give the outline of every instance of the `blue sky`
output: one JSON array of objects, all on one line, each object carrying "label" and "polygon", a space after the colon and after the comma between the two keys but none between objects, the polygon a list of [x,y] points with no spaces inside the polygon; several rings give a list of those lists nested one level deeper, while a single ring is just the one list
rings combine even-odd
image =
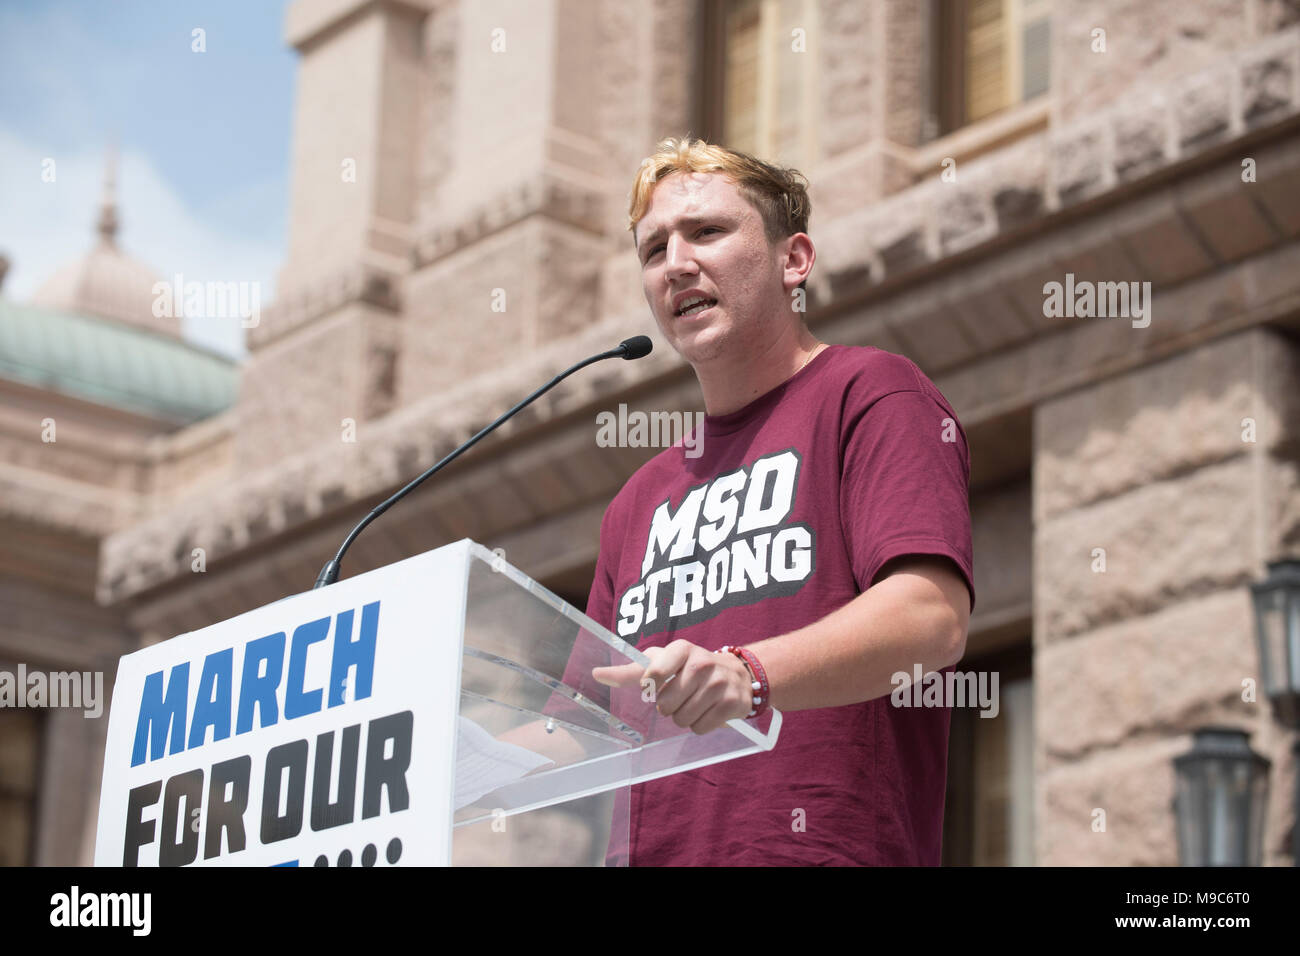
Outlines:
[{"label": "blue sky", "polygon": [[[115,142],[119,153],[118,188],[122,248],[166,278],[180,271],[188,279],[259,281],[263,306],[274,296],[274,279],[285,249],[296,54],[283,43],[284,0],[0,0],[0,249],[12,262],[3,294],[24,301],[55,270],[91,247],[108,143]],[[186,320],[186,335],[193,340],[237,355],[243,346],[237,320]],[[43,184],[39,173],[46,158],[56,160],[56,182]],[[192,50],[195,28],[204,30],[205,52]]]}]

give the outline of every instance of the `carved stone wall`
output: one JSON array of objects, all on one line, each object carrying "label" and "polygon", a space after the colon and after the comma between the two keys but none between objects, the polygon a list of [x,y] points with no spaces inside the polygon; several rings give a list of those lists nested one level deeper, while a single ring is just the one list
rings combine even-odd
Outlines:
[{"label": "carved stone wall", "polygon": [[352,303],[308,325],[293,335],[251,353],[246,363],[233,427],[236,466],[240,475],[267,468],[304,449],[328,443],[349,443],[357,429],[390,409],[395,394],[398,330],[399,319],[388,312],[363,303]]},{"label": "carved stone wall", "polygon": [[[1249,583],[1262,577],[1265,564],[1295,550],[1300,540],[1300,392],[1300,343],[1257,329],[1039,405],[1035,413],[1034,568],[1039,861],[1044,864],[1178,865],[1172,814],[1173,752],[1186,749],[1186,736],[1202,725],[1225,724],[1253,729],[1252,745],[1273,762],[1270,822],[1266,832],[1266,863],[1283,864],[1287,860],[1288,781],[1295,774],[1287,740],[1273,728],[1267,700],[1243,701],[1243,680],[1259,681]],[[1093,830],[1095,807],[1108,811],[1105,832]]]},{"label": "carved stone wall", "polygon": [[[1259,38],[1296,22],[1292,4],[1234,0],[1087,0],[1083,2],[1054,3],[1052,23],[1052,79],[1054,122],[1066,122],[1125,99],[1140,87],[1163,84],[1176,77],[1224,61]],[[1104,30],[1105,52],[1093,52],[1100,39],[1093,31]]]}]

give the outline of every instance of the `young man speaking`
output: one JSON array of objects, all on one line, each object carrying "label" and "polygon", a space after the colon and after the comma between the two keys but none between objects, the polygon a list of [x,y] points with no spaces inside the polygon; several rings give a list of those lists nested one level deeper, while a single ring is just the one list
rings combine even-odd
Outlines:
[{"label": "young man speaking", "polygon": [[643,162],[633,187],[629,217],[646,298],[664,338],[696,371],[706,409],[699,457],[687,457],[681,444],[665,450],[633,475],[607,509],[587,614],[645,652],[652,664],[595,668],[595,679],[614,687],[654,686],[659,713],[699,734],[774,706],[786,715],[774,750],[636,786],[631,790],[629,862],[635,865],[889,864],[934,865],[940,863],[949,709],[892,707],[893,674],[938,671],[961,659],[974,600],[966,438],[945,398],[911,360],[878,349],[825,345],[803,323],[799,291],[815,262],[805,181],[799,174],[699,140],[667,139]]}]

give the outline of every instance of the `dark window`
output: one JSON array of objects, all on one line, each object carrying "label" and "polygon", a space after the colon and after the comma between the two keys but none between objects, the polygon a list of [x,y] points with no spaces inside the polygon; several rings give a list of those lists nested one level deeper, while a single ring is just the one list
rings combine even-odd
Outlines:
[{"label": "dark window", "polygon": [[36,796],[42,723],[38,711],[0,707],[0,866],[29,866],[34,864]]},{"label": "dark window", "polygon": [[1050,40],[1051,6],[1049,0],[932,0],[935,80],[933,108],[941,135],[978,121],[1047,92],[1050,75]]},{"label": "dark window", "polygon": [[956,665],[958,673],[998,673],[997,716],[983,717],[979,706],[953,707],[949,735],[949,756],[942,857],[944,866],[1001,866],[1033,864],[1033,710],[1029,644]]}]

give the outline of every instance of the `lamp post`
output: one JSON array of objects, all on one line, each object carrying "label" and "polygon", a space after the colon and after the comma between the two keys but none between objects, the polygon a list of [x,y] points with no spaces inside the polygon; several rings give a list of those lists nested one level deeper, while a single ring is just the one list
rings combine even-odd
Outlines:
[{"label": "lamp post", "polygon": [[[1300,726],[1300,560],[1291,559],[1269,563],[1266,579],[1251,586],[1256,622],[1256,634],[1263,688],[1272,705],[1275,718],[1284,726],[1293,730]],[[1300,822],[1293,838],[1293,864],[1300,867]],[[1300,821],[1300,775],[1298,775],[1293,810],[1296,820]],[[1300,761],[1300,740],[1296,741],[1293,752]]]},{"label": "lamp post", "polygon": [[1180,864],[1184,866],[1260,866],[1270,761],[1250,749],[1246,732],[1230,727],[1207,727],[1195,730],[1192,750],[1175,758],[1176,787],[1174,805],[1177,827]]},{"label": "lamp post", "polygon": [[1266,580],[1251,585],[1256,621],[1256,634],[1259,653],[1261,679],[1278,721],[1290,728],[1295,728],[1300,721],[1300,560],[1287,560],[1269,564]]}]

